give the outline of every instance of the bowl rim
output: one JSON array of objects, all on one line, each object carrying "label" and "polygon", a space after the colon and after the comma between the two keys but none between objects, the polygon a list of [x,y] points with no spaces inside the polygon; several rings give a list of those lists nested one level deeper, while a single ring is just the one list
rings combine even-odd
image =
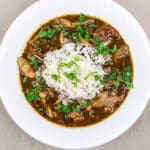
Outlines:
[{"label": "bowl rim", "polygon": [[[143,38],[145,42],[146,45],[147,43],[147,46],[150,50],[150,45],[147,37],[144,31],[140,25],[132,15],[124,8],[115,2],[112,1],[113,5],[116,5],[121,12],[122,10],[122,14],[123,13],[134,23],[136,27],[139,31]],[[12,24],[6,33],[4,39],[3,39],[0,47],[0,66],[2,62],[1,61],[3,59],[1,59],[4,55],[4,50],[2,50],[3,45],[5,45],[5,39],[9,33],[9,31],[14,24],[19,20],[20,16],[21,16],[32,9],[32,7],[40,3],[46,2],[47,3],[46,1],[42,0],[43,1],[38,1],[32,5],[30,6],[20,15],[16,19]],[[142,113],[148,102],[149,95],[147,95],[147,97],[145,101],[145,102],[141,108],[141,111],[140,109],[139,113],[132,123],[129,124],[127,128],[122,131],[116,136],[115,136],[104,142],[101,144],[104,144],[116,138],[122,134],[132,126],[136,121]],[[14,116],[13,117],[11,113],[7,108],[7,106],[4,101],[5,101],[5,97],[2,92],[1,94],[0,92],[0,94],[2,97],[2,101],[7,111],[17,125],[23,130],[31,136],[33,137],[34,136],[32,134],[23,129],[24,128],[20,126],[17,122]],[[62,145],[60,146],[59,144],[55,145],[52,146],[54,146],[67,149],[73,148],[77,148],[79,149],[84,148],[88,148],[95,147],[99,145],[98,142],[96,145],[94,142],[93,146],[91,143],[90,147],[88,144],[88,147],[82,147],[82,144],[81,146],[73,147],[67,147],[66,145]],[[49,143],[43,141],[42,142],[39,138],[35,137],[34,138],[37,140],[44,143],[49,145]],[[150,57],[150,53],[149,51],[149,55]],[[0,91],[1,93],[1,89]],[[149,89],[150,91],[150,88]]]}]

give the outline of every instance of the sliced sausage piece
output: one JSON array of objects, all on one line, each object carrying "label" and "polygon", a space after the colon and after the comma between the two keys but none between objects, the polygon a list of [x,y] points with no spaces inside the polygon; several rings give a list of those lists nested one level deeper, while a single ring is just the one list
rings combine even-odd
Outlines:
[{"label": "sliced sausage piece", "polygon": [[27,77],[31,79],[33,79],[35,76],[35,74],[31,66],[27,60],[23,57],[19,57],[17,61],[20,69],[23,74]]},{"label": "sliced sausage piece", "polygon": [[74,120],[75,121],[81,121],[85,119],[84,116],[80,115],[82,114],[78,112],[72,112],[68,114],[68,117]]},{"label": "sliced sausage piece", "polygon": [[104,107],[102,106],[110,107],[114,107],[116,102],[120,99],[114,94],[113,93],[110,97],[108,94],[108,92],[103,92],[105,93],[102,93],[98,99],[94,102],[92,103],[92,107],[97,108]]},{"label": "sliced sausage piece", "polygon": [[60,19],[56,19],[55,23],[59,25],[60,26],[64,27],[68,27],[71,28],[72,26],[71,22],[67,19],[62,18]]},{"label": "sliced sausage piece", "polygon": [[[120,38],[120,35],[119,34],[116,30],[111,27],[107,25],[102,25],[104,26],[99,27],[96,31],[94,35],[94,37],[98,36],[101,42],[102,41],[106,41],[104,42],[108,41],[110,45],[110,41],[117,40],[121,39]],[[108,43],[107,44],[108,46]]]}]

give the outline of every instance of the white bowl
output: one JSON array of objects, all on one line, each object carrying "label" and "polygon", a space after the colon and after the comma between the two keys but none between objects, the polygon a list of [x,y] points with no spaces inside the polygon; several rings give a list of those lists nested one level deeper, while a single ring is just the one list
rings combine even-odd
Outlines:
[{"label": "white bowl", "polygon": [[[123,8],[111,0],[62,0],[40,0],[27,9],[16,19],[8,30],[1,44],[0,57],[0,95],[5,107],[12,118],[20,128],[33,137],[38,140],[49,145],[67,149],[80,149],[94,147],[108,142],[117,137],[127,130],[135,122],[142,112],[147,104],[150,93],[150,68],[149,70],[150,62],[149,60],[150,56],[150,46],[147,38],[141,27],[133,17]],[[18,68],[16,62],[17,57],[22,53],[25,43],[31,34],[42,24],[52,18],[58,16],[65,14],[69,14],[72,13],[83,13],[102,18],[113,26],[119,31],[130,47],[134,63],[134,89],[130,93],[126,100],[119,110],[110,117],[104,121],[88,127],[82,128],[67,128],[59,126],[47,121],[38,115],[29,105],[22,94],[18,78]]]}]

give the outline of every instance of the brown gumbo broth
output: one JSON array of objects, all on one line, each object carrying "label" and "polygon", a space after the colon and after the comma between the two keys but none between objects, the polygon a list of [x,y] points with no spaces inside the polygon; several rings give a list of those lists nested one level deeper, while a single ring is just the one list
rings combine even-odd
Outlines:
[{"label": "brown gumbo broth", "polygon": [[[20,71],[20,77],[22,89],[25,96],[28,101],[36,111],[46,119],[61,125],[69,127],[81,127],[90,125],[94,124],[103,120],[112,114],[118,109],[125,99],[129,92],[132,87],[133,69],[131,55],[129,50],[129,46],[125,42],[117,30],[105,22],[97,18],[82,14],[78,15],[69,15],[63,16],[56,18],[41,26],[32,36],[28,41],[22,56],[18,58],[18,63]],[[46,82],[42,76],[38,76],[36,72],[41,70],[45,67],[43,61],[44,56],[47,52],[56,50],[61,48],[64,44],[69,43],[82,43],[97,50],[97,52],[95,55],[111,56],[111,60],[105,62],[102,67],[106,73],[103,79],[95,78],[97,80],[104,86],[100,91],[94,98],[86,100],[82,99],[76,99],[70,103],[64,105],[59,97],[59,93],[53,88],[48,86]],[[52,79],[57,80],[58,77],[55,74]]]}]

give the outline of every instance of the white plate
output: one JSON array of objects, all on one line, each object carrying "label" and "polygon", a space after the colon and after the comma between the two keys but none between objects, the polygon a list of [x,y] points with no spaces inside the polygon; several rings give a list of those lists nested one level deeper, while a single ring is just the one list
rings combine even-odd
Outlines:
[{"label": "white plate", "polygon": [[[0,94],[5,107],[12,118],[20,128],[33,137],[38,140],[49,145],[67,149],[80,149],[98,146],[110,141],[123,133],[135,122],[142,112],[147,104],[150,93],[150,69],[148,69],[150,65],[150,46],[147,38],[141,27],[133,17],[123,8],[111,0],[42,0],[32,5],[19,16],[13,23],[6,34],[1,45],[0,56]],[[22,94],[18,78],[18,70],[16,62],[17,57],[21,54],[25,43],[34,30],[38,28],[39,25],[52,18],[60,15],[72,13],[82,13],[80,12],[102,18],[112,25],[118,30],[129,45],[131,50],[134,63],[134,89],[130,93],[127,99],[118,111],[108,119],[95,125],[84,128],[65,128],[49,122],[39,116],[29,105]]]}]

